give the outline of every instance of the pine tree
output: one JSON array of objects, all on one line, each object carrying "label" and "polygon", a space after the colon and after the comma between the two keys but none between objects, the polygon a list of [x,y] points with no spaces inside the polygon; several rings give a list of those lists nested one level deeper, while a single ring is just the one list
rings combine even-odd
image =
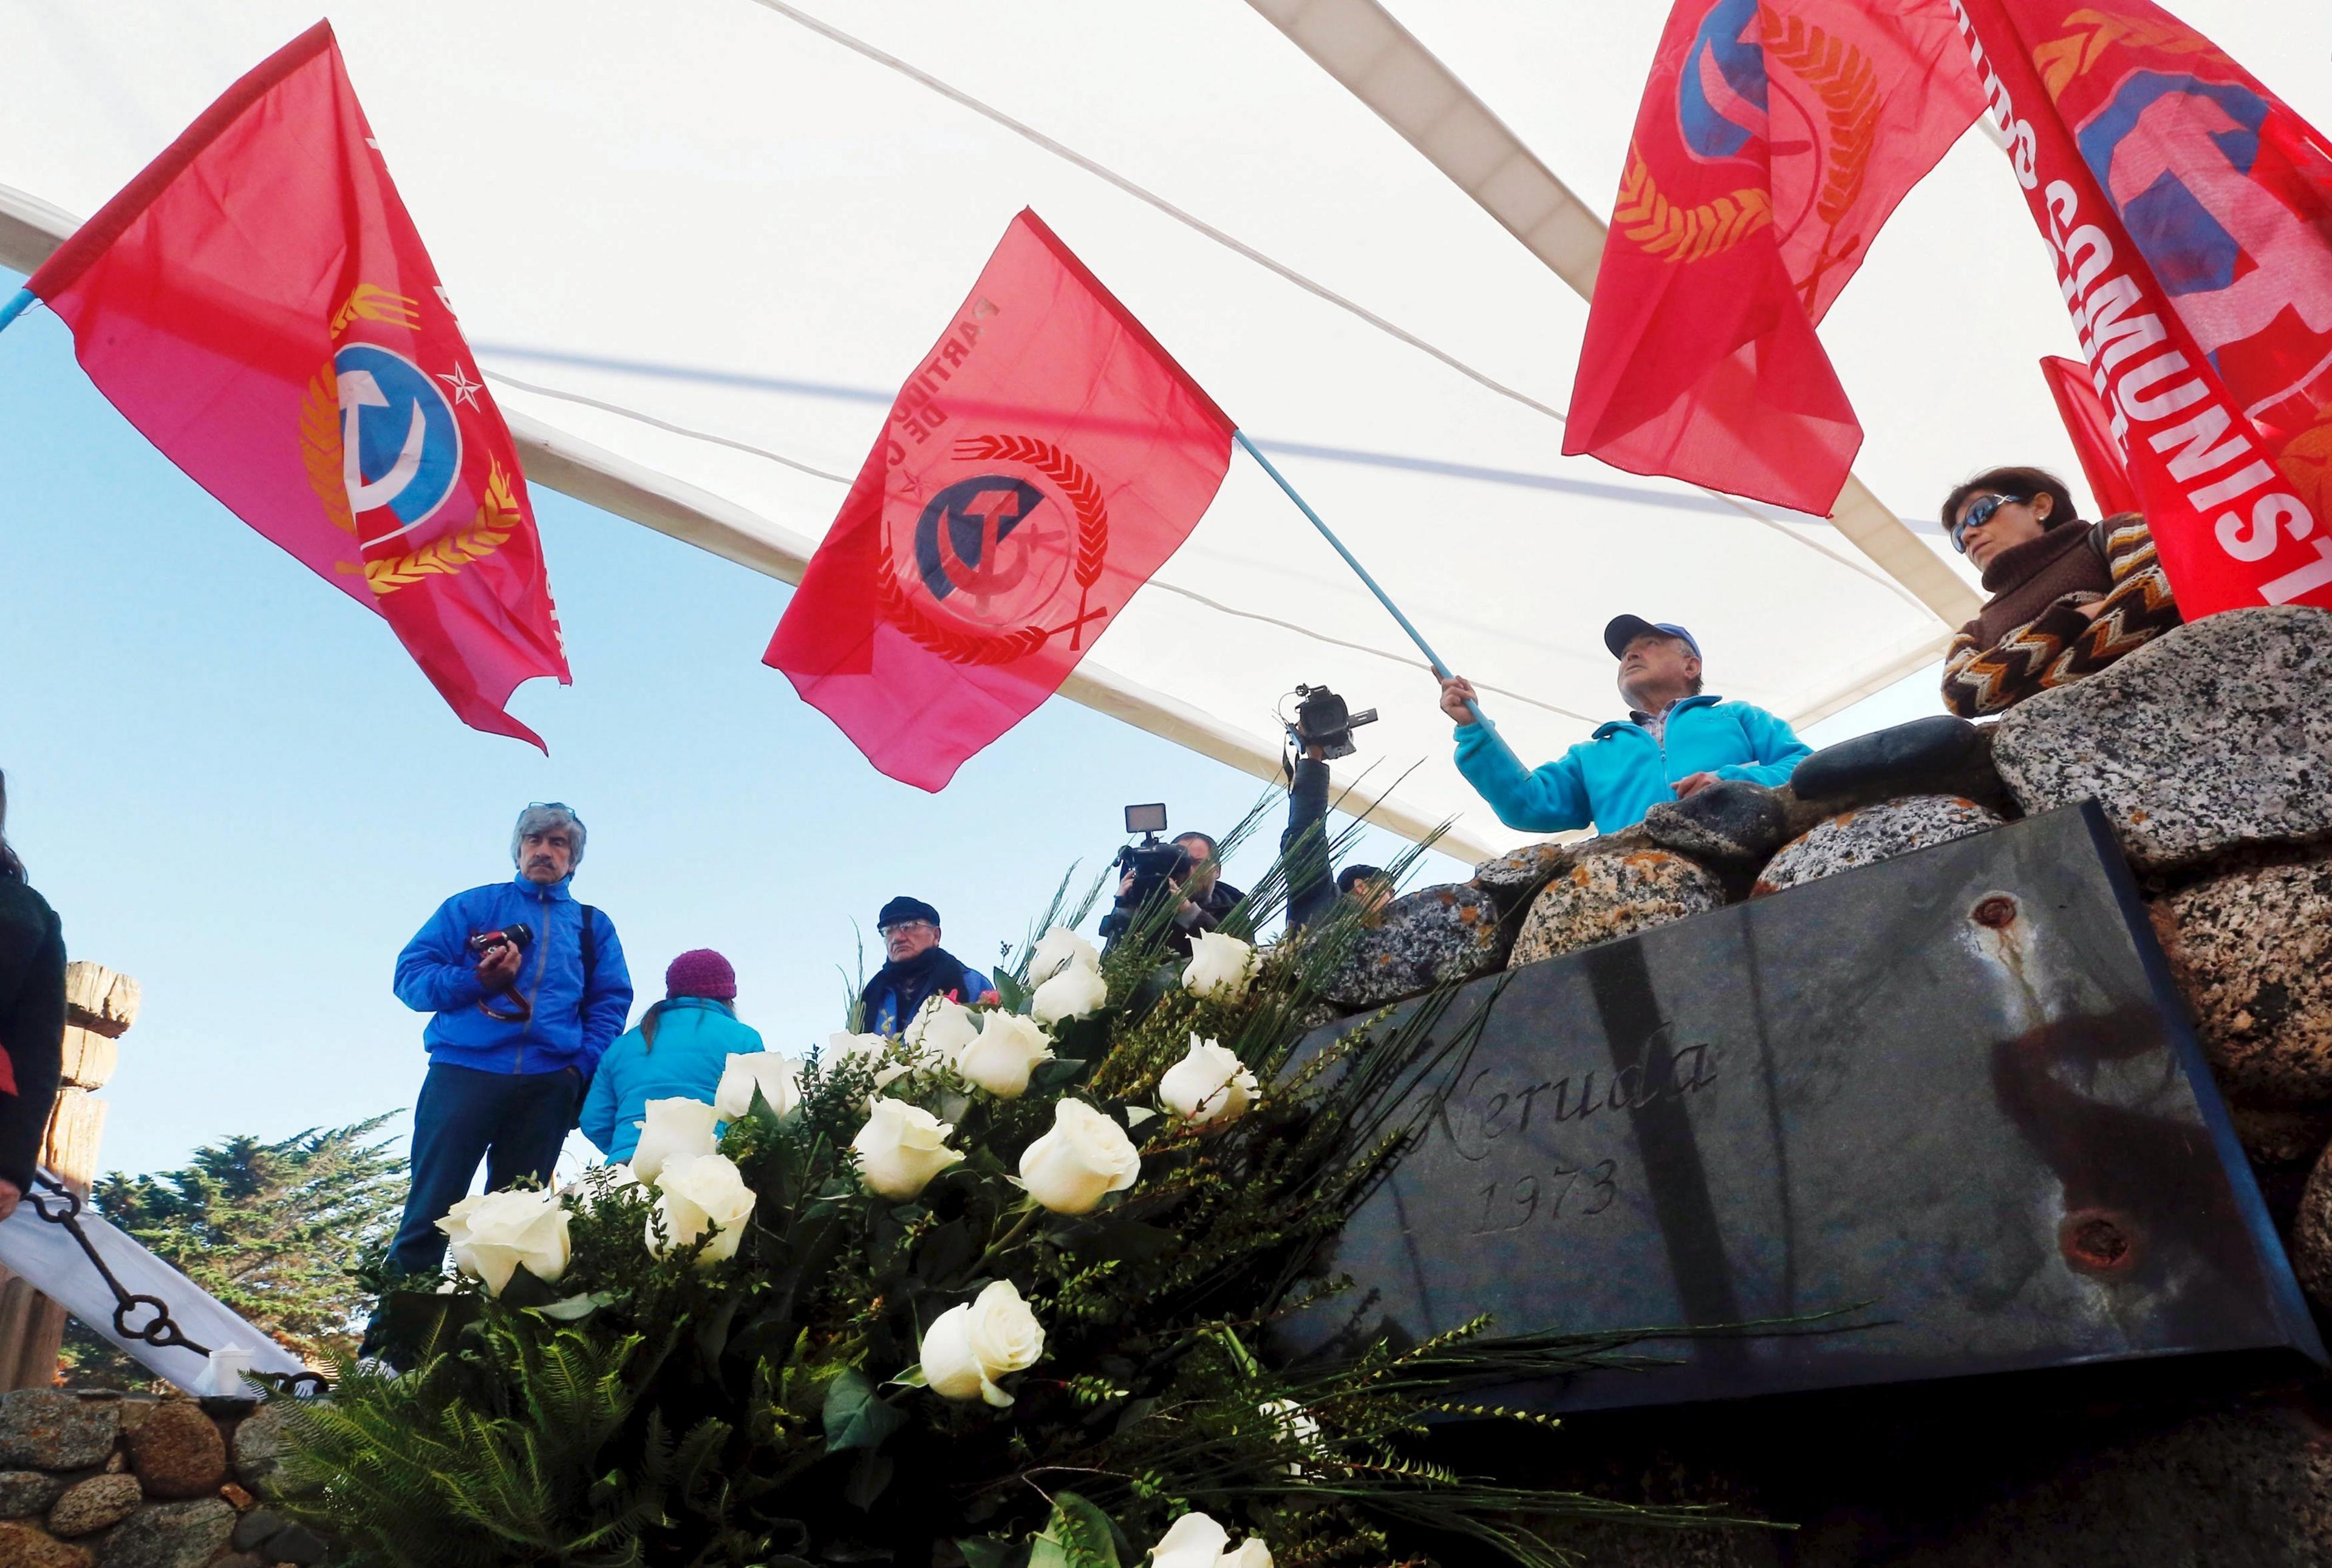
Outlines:
[{"label": "pine tree", "polygon": [[[92,1200],[100,1213],[239,1314],[311,1363],[354,1353],[353,1323],[368,1299],[354,1271],[386,1250],[405,1197],[406,1162],[373,1136],[387,1119],[385,1115],[346,1127],[302,1132],[275,1143],[239,1135],[197,1150],[186,1168],[153,1174],[110,1173],[97,1182]],[[70,1382],[146,1381],[147,1373],[76,1322],[68,1334],[65,1361]]]}]

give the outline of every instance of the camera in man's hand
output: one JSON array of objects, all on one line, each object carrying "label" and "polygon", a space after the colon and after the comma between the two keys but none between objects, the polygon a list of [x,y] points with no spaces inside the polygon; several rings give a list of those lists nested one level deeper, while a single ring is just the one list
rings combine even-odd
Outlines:
[{"label": "camera in man's hand", "polygon": [[513,947],[522,953],[531,941],[530,929],[522,923],[515,923],[506,928],[476,933],[468,938],[466,945],[473,956],[482,961],[495,956],[503,947]]},{"label": "camera in man's hand", "polygon": [[1125,807],[1125,830],[1144,835],[1140,844],[1120,846],[1113,863],[1122,875],[1118,905],[1128,910],[1145,908],[1168,883],[1186,880],[1192,865],[1190,855],[1178,845],[1161,842],[1156,835],[1167,827],[1167,811],[1162,802]]},{"label": "camera in man's hand", "polygon": [[1352,729],[1379,721],[1375,709],[1352,712],[1344,699],[1326,687],[1299,684],[1291,694],[1299,700],[1295,719],[1285,722],[1289,741],[1298,753],[1308,753],[1311,747],[1318,746],[1323,761],[1352,755],[1356,750],[1352,735]]}]

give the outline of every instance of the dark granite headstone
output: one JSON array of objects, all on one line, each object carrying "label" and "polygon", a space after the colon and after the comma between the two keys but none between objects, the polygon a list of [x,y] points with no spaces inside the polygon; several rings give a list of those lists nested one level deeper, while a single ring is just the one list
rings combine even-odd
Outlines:
[{"label": "dark granite headstone", "polygon": [[[1522,1391],[1546,1409],[1601,1408],[2199,1353],[2287,1347],[2322,1360],[2323,1351],[2102,817],[2076,807],[1518,970],[1462,989],[1435,1027],[1440,1039],[1490,1009],[1465,1065],[1438,1080],[1425,1136],[1347,1229],[1333,1266],[1380,1294],[1382,1315],[1418,1339],[1490,1312],[1499,1334],[1740,1324],[1854,1309],[1845,1331],[1705,1337],[1653,1348],[1687,1362],[1656,1372],[1596,1372]],[[1328,1331],[1327,1314],[1292,1331],[1299,1348]]]}]

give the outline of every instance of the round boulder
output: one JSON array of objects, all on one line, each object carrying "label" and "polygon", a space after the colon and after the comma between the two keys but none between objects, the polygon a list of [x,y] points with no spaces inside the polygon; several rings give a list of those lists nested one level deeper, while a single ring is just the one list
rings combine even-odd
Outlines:
[{"label": "round boulder", "polygon": [[225,1441],[215,1423],[194,1401],[170,1399],[160,1403],[129,1439],[133,1467],[147,1493],[161,1497],[196,1497],[213,1493],[226,1477],[227,1458]]},{"label": "round boulder", "polygon": [[2332,1105],[2332,859],[2246,869],[2195,884],[2155,902],[2150,912],[2174,976],[2188,1003],[2211,1065],[2229,1094],[2256,1105],[2292,1108]]},{"label": "round boulder", "polygon": [[54,1503],[68,1483],[62,1478],[38,1471],[0,1471],[0,1519],[20,1518],[42,1515]]},{"label": "round boulder", "polygon": [[2320,1310],[2332,1311],[2332,1149],[2318,1160],[2305,1186],[2290,1231],[2289,1253],[2294,1271],[2308,1296]]},{"label": "round boulder", "polygon": [[1516,938],[1509,960],[1510,967],[1543,960],[1721,907],[1726,902],[1722,882],[1716,873],[1686,856],[1658,848],[1585,855],[1538,894]]},{"label": "round boulder", "polygon": [[133,1513],[102,1541],[103,1568],[206,1568],[227,1544],[235,1519],[234,1510],[225,1502],[214,1497],[182,1502],[148,1505]]},{"label": "round boulder", "polygon": [[0,1394],[0,1465],[66,1471],[101,1464],[111,1451],[117,1434],[117,1400],[82,1398],[66,1391],[36,1389]]},{"label": "round boulder", "polygon": [[2275,1169],[2308,1168],[2332,1141],[2332,1109],[2277,1109],[2231,1104],[2228,1107],[2232,1127],[2248,1157],[2257,1166]]},{"label": "round boulder", "polygon": [[1754,886],[1751,896],[1762,896],[2002,826],[2002,817],[1962,797],[1918,795],[1833,816],[1781,849],[1767,865]]},{"label": "round boulder", "polygon": [[1644,833],[1656,846],[1720,865],[1753,870],[1788,838],[1788,810],[1778,791],[1747,781],[1726,779],[1704,788],[1687,798],[1653,804],[1643,819]]},{"label": "round boulder", "polygon": [[2327,789],[2326,758],[2332,755],[2332,707],[2322,695],[2332,677],[2332,612],[2298,605],[2238,609],[2193,620],[2146,644],[2094,676],[2040,693],[2009,710],[1993,729],[1993,758],[2012,795],[2028,814],[2096,798],[2134,862],[2149,872],[2196,865],[2243,846],[2298,845],[2332,839],[2332,789]]},{"label": "round boulder", "polygon": [[1491,895],[1501,910],[1510,910],[1524,904],[1568,863],[1568,846],[1555,842],[1531,843],[1503,856],[1479,863],[1468,885]]},{"label": "round boulder", "polygon": [[1498,907],[1490,894],[1468,884],[1427,887],[1391,901],[1374,923],[1362,931],[1343,968],[1323,986],[1323,996],[1338,1008],[1353,1010],[1381,1006],[1496,970],[1502,954],[1504,931]]},{"label": "round boulder", "polygon": [[0,1563],[8,1568],[91,1568],[96,1555],[84,1546],[55,1540],[33,1525],[19,1521],[0,1523]]},{"label": "round boulder", "polygon": [[286,1418],[285,1404],[271,1401],[235,1425],[234,1435],[234,1461],[236,1477],[243,1484],[262,1496],[273,1496],[275,1480],[281,1469]]},{"label": "round boulder", "polygon": [[139,1483],[133,1475],[106,1473],[74,1483],[58,1500],[48,1515],[48,1526],[53,1535],[68,1537],[90,1535],[119,1522],[136,1510],[143,1499]]}]

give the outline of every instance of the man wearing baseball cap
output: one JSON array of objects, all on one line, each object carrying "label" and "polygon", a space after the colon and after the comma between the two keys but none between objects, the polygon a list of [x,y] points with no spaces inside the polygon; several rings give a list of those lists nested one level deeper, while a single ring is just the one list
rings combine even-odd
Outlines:
[{"label": "man wearing baseball cap", "polygon": [[1605,723],[1555,761],[1527,770],[1487,722],[1477,722],[1468,708],[1476,694],[1468,681],[1455,676],[1442,683],[1440,706],[1458,723],[1456,760],[1460,771],[1507,826],[1527,832],[1555,832],[1588,827],[1608,834],[1639,822],[1654,804],[1687,797],[1719,780],[1738,779],[1769,787],[1782,786],[1810,751],[1784,722],[1761,708],[1704,693],[1700,645],[1684,626],[1622,614],[1608,624],[1603,640],[1619,663],[1618,689],[1630,709],[1628,720]]}]

